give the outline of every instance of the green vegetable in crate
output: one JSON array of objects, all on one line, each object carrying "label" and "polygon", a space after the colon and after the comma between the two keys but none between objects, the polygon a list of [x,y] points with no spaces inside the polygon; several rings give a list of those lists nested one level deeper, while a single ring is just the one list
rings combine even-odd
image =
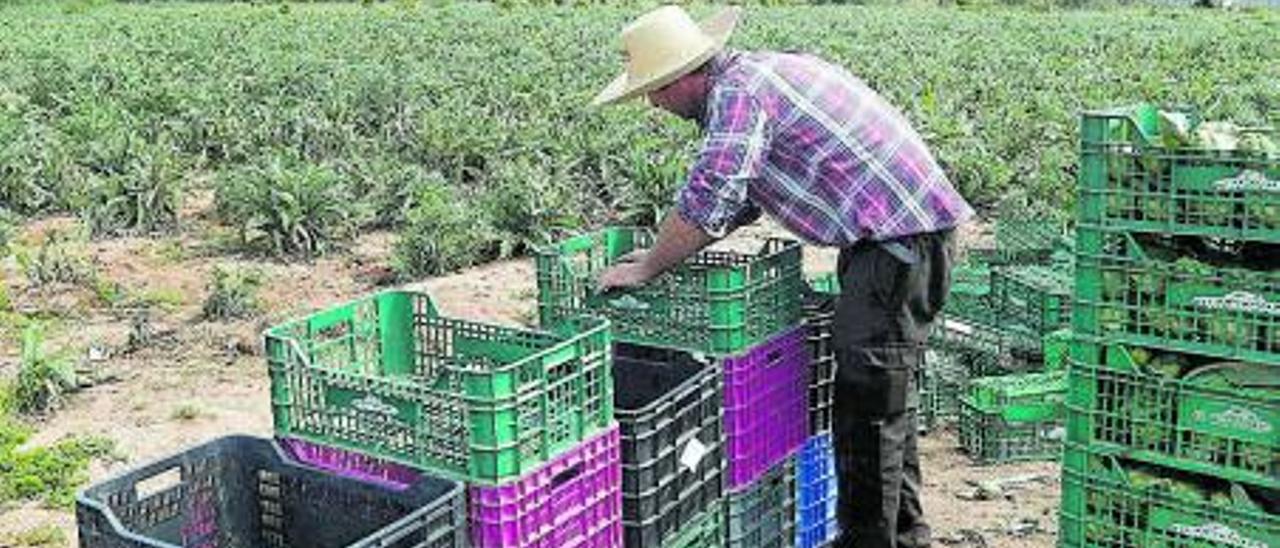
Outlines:
[{"label": "green vegetable in crate", "polygon": [[1208,337],[1211,342],[1228,346],[1239,346],[1248,340],[1249,332],[1249,326],[1236,318],[1224,317],[1219,316],[1208,320]]},{"label": "green vegetable in crate", "polygon": [[1187,204],[1192,208],[1195,215],[1200,221],[1213,224],[1225,222],[1235,217],[1236,203],[1228,201],[1209,200],[1208,198]]},{"label": "green vegetable in crate", "polygon": [[1154,269],[1149,270],[1136,271],[1130,275],[1133,286],[1140,295],[1146,297],[1145,302],[1163,301],[1166,275]]},{"label": "green vegetable in crate", "polygon": [[1107,306],[1100,309],[1098,313],[1098,321],[1103,331],[1124,331],[1128,323],[1128,316],[1125,310],[1117,307],[1111,307]]},{"label": "green vegetable in crate", "polygon": [[1169,215],[1168,202],[1164,197],[1158,196],[1144,196],[1139,199],[1141,204],[1141,209],[1144,219],[1151,221],[1166,221],[1170,219]]},{"label": "green vegetable in crate", "polygon": [[1152,360],[1146,367],[1149,372],[1167,379],[1174,379],[1178,378],[1185,364],[1183,359],[1175,355],[1162,355]]},{"label": "green vegetable in crate", "polygon": [[1141,347],[1135,347],[1128,350],[1129,357],[1135,365],[1141,366],[1145,366],[1151,362],[1153,356],[1149,349]]},{"label": "green vegetable in crate", "polygon": [[1102,273],[1103,287],[1103,299],[1110,301],[1120,300],[1124,297],[1127,288],[1126,277],[1123,273],[1112,270],[1107,270]]},{"label": "green vegetable in crate", "polygon": [[1273,202],[1269,203],[1260,199],[1254,199],[1246,202],[1246,211],[1250,220],[1251,227],[1260,228],[1280,229],[1280,203]]},{"label": "green vegetable in crate", "polygon": [[1135,467],[1127,471],[1128,480],[1130,485],[1138,492],[1145,492],[1158,489],[1163,490],[1168,490],[1172,488],[1173,482],[1167,478],[1149,473],[1139,467]]},{"label": "green vegetable in crate", "polygon": [[1239,147],[1241,151],[1271,159],[1280,158],[1280,147],[1272,137],[1264,132],[1260,131],[1246,131],[1240,136]]}]

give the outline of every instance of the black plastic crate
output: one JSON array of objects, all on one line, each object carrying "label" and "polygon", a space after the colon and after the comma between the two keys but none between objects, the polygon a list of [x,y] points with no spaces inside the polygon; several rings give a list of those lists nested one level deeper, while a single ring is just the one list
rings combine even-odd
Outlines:
[{"label": "black plastic crate", "polygon": [[144,466],[88,488],[76,498],[80,545],[87,548],[146,547],[350,547],[457,548],[466,546],[464,487],[458,482],[426,476],[410,486],[398,488],[343,477],[291,462],[273,440],[229,435]]},{"label": "black plastic crate", "polygon": [[793,456],[774,467],[758,480],[746,488],[729,493],[726,498],[727,527],[726,546],[730,548],[789,548],[794,544],[796,492],[795,488],[794,461]]},{"label": "black plastic crate", "polygon": [[625,545],[629,547],[655,547],[665,545],[687,526],[722,498],[725,463],[723,440],[723,384],[720,369],[713,364],[696,359],[688,352],[647,346],[619,343],[614,346],[615,416],[620,426],[622,439],[623,521]]},{"label": "black plastic crate", "polygon": [[834,379],[836,364],[832,339],[832,325],[834,318],[834,308],[837,294],[812,287],[806,290],[802,319],[807,329],[807,340],[811,361],[809,376],[809,400],[810,432],[816,434],[830,431],[832,423],[832,409],[834,394]]}]

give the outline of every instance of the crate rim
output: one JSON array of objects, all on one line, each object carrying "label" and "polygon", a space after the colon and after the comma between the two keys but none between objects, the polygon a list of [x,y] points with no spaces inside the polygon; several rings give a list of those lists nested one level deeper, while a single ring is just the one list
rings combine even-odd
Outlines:
[{"label": "crate rim", "polygon": [[[402,295],[425,298],[430,310],[436,317],[465,324],[499,328],[507,330],[546,337],[556,342],[527,357],[507,363],[494,365],[489,371],[502,372],[516,369],[541,355],[557,352],[575,344],[582,339],[596,336],[602,332],[611,333],[611,322],[607,317],[586,313],[575,315],[574,320],[583,326],[580,331],[568,335],[550,330],[525,326],[510,326],[442,314],[435,305],[436,301],[427,291],[401,288],[393,288],[309,310],[297,317],[262,330],[260,335],[266,340],[275,340],[285,343],[290,351],[303,367],[312,371],[333,371],[330,369],[315,365],[301,347],[297,337],[284,335],[278,331],[302,325],[315,315],[324,311],[352,306],[392,295]],[[396,385],[415,384],[415,381],[379,376],[380,380]]]}]

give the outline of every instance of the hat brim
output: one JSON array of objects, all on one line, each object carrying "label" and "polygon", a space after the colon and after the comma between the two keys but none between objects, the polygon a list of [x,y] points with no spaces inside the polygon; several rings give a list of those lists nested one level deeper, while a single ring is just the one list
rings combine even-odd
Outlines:
[{"label": "hat brim", "polygon": [[700,23],[699,27],[711,38],[713,46],[675,67],[670,71],[643,79],[631,80],[625,71],[599,92],[591,102],[592,107],[608,105],[628,100],[662,87],[695,70],[723,50],[739,19],[741,10],[737,6],[727,8]]}]

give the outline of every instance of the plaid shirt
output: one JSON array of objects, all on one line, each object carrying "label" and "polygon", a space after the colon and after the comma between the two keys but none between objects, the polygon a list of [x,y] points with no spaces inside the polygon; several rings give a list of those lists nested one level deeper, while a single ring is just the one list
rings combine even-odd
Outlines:
[{"label": "plaid shirt", "polygon": [[716,57],[710,66],[711,88],[703,121],[704,141],[684,187],[677,194],[677,210],[684,219],[717,238],[758,217],[762,209],[799,236],[813,244],[844,247],[865,239],[876,241],[952,228],[970,217],[974,212],[950,183],[922,141],[903,116],[865,84],[845,70],[811,56],[775,53],[726,52]]}]

